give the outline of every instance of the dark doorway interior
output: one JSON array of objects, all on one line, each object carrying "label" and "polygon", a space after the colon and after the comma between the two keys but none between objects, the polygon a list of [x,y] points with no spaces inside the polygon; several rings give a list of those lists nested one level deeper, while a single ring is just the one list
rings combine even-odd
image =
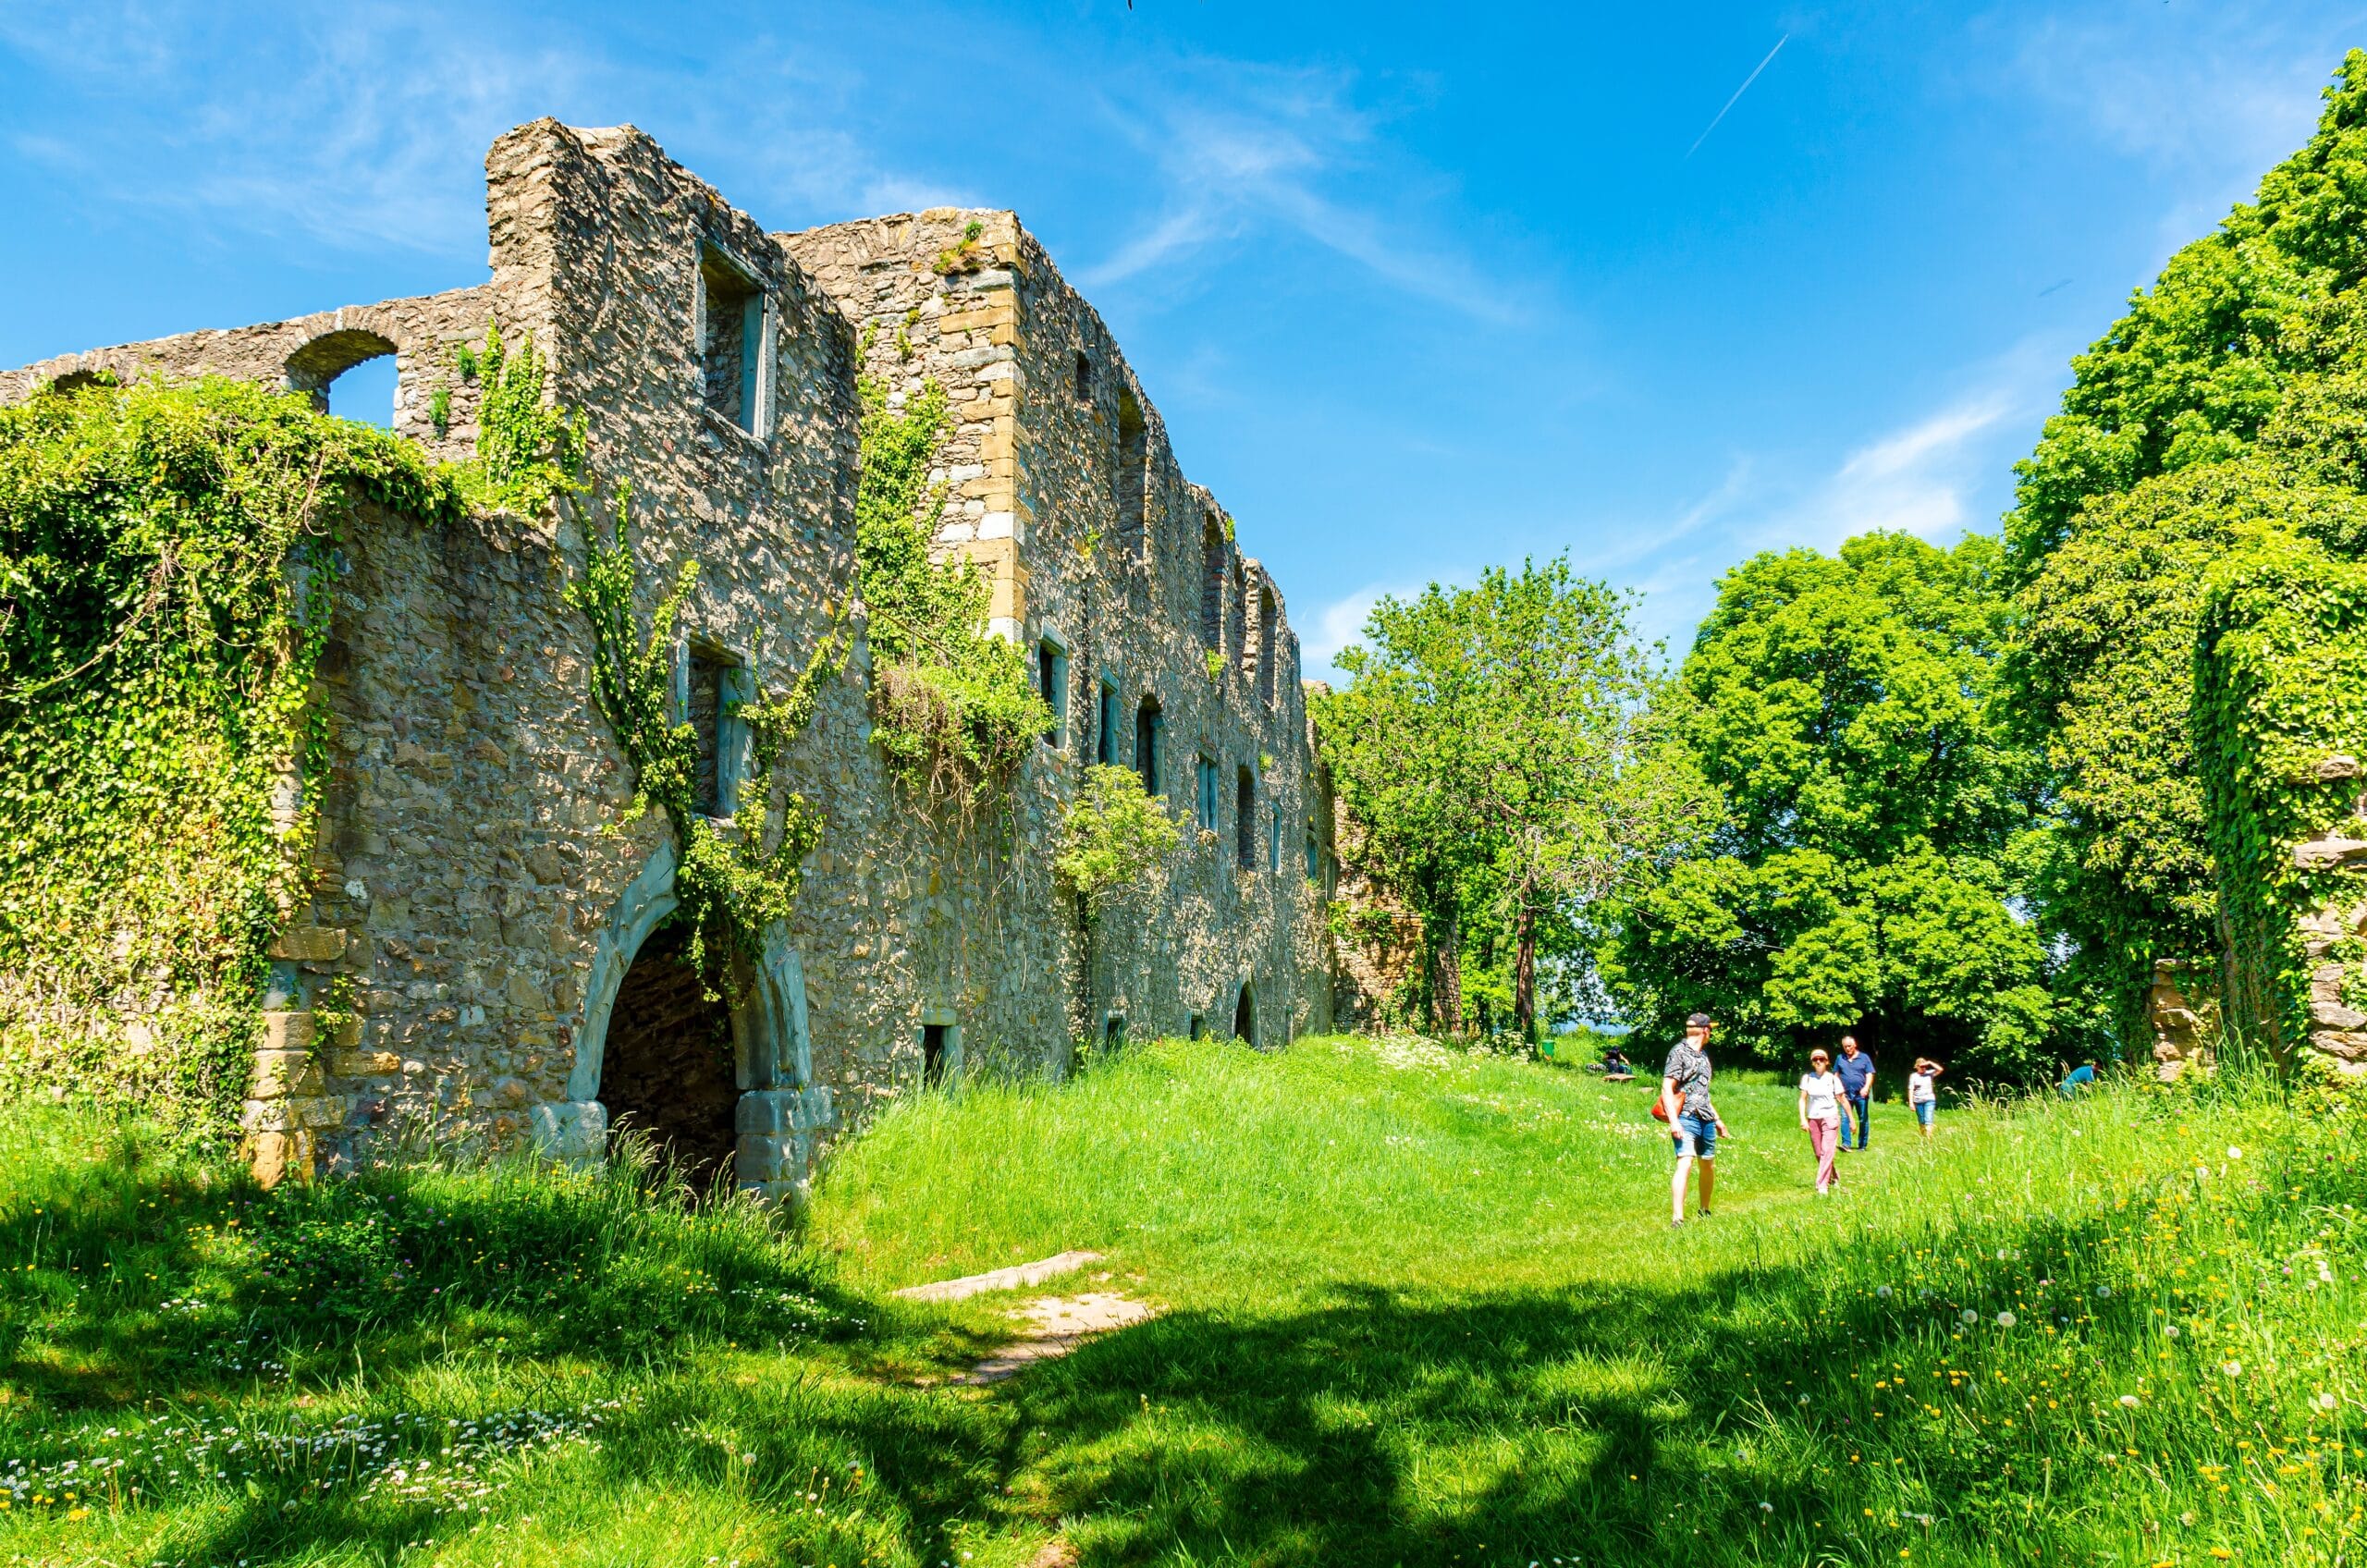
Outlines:
[{"label": "dark doorway interior", "polygon": [[1245,982],[1240,989],[1233,1023],[1233,1034],[1236,1038],[1254,1046],[1257,1042],[1255,1001],[1253,988]]},{"label": "dark doorway interior", "polygon": [[933,1023],[923,1025],[924,1083],[933,1086],[943,1083],[945,1076],[949,1025]]},{"label": "dark doorway interior", "polygon": [[693,1185],[703,1190],[730,1177],[736,1142],[735,1113],[738,1096],[729,1009],[719,996],[712,998],[687,959],[688,928],[669,922],[646,938],[619,989],[607,1029],[599,1096],[613,1126],[646,1135],[681,1167]]}]

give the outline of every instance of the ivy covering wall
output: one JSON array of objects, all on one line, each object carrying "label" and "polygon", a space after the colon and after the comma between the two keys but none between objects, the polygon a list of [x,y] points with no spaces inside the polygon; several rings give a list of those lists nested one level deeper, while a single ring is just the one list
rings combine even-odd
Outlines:
[{"label": "ivy covering wall", "polygon": [[313,804],[295,786],[323,718],[307,702],[339,565],[340,531],[364,500],[445,522],[461,515],[461,485],[388,433],[317,414],[305,398],[211,379],[178,386],[90,385],[0,410],[0,1100],[71,1091],[144,1106],[201,1138],[227,1137],[247,1084],[273,936],[300,889]]}]

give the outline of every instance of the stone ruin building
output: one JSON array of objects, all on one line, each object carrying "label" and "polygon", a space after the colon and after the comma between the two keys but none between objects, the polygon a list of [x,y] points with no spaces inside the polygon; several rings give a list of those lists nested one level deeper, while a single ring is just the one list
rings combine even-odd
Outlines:
[{"label": "stone ruin building", "polygon": [[[821,1144],[888,1096],[974,1071],[1065,1072],[1082,946],[1049,862],[1060,813],[1093,761],[1134,767],[1184,824],[1184,845],[1165,876],[1118,899],[1094,934],[1090,998],[1103,1035],[1239,1035],[1269,1047],[1332,1023],[1335,962],[1324,923],[1332,832],[1283,597],[1210,494],[1183,476],[1159,416],[1098,315],[1010,212],[942,210],[770,234],[633,129],[582,129],[542,119],[502,135],[487,155],[490,280],[449,292],[74,354],[0,376],[0,399],[73,375],[243,377],[316,394],[361,361],[394,356],[394,431],[446,459],[472,454],[477,386],[454,370],[461,345],[529,334],[552,368],[552,397],[588,416],[591,468],[604,495],[629,479],[644,592],[694,557],[703,567],[676,655],[676,701],[701,732],[703,809],[728,815],[747,758],[733,698],[790,684],[836,614],[851,615],[854,650],[786,769],[826,822],[793,915],[728,1000],[708,999],[662,923],[675,906],[673,835],[657,811],[618,831],[632,773],[589,689],[590,630],[560,593],[583,564],[586,511],[477,517],[457,529],[367,508],[350,533],[318,688],[331,724],[309,904],[281,934],[244,1127],[261,1172],[336,1167],[395,1127],[584,1158],[620,1123],[648,1128],[693,1162],[777,1198],[800,1191]],[[869,665],[853,570],[859,372],[908,398],[932,378],[951,400],[939,547],[966,554],[991,577],[993,629],[1025,649],[1060,720],[1018,771],[1006,816],[954,823],[892,782],[869,733]],[[324,1029],[315,1012],[334,977],[346,975],[360,1022]]]}]

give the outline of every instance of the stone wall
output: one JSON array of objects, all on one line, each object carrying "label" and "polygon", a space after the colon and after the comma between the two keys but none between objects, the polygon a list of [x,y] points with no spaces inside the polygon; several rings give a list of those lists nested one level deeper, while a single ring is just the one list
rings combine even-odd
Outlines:
[{"label": "stone wall", "polygon": [[[353,529],[320,687],[330,721],[311,902],[282,937],[248,1125],[265,1170],[355,1159],[395,1125],[498,1146],[529,1137],[560,1156],[595,1153],[608,1121],[600,1095],[612,1008],[643,945],[673,911],[671,834],[655,814],[623,827],[630,770],[589,693],[589,632],[561,594],[624,485],[646,596],[699,562],[676,662],[738,692],[786,688],[834,620],[850,626],[854,647],[784,769],[826,824],[794,915],[731,986],[738,1179],[777,1196],[796,1192],[823,1140],[922,1081],[922,1028],[944,1027],[953,1071],[1065,1072],[1073,1019],[1095,1036],[1112,1016],[1132,1035],[1230,1032],[1246,989],[1260,1045],[1330,1025],[1332,968],[1322,920],[1330,827],[1281,589],[1234,545],[1231,519],[1179,470],[1157,412],[1097,316],[1009,213],[939,212],[770,236],[632,128],[581,131],[544,119],[505,134],[487,157],[491,283],[448,294],[76,355],[0,376],[0,398],[78,373],[242,375],[320,392],[339,369],[389,348],[399,358],[397,428],[449,459],[472,449],[475,388],[454,372],[453,349],[497,320],[512,343],[528,332],[550,361],[553,397],[586,416],[595,490],[541,518],[484,517],[447,529],[374,510]],[[899,789],[869,739],[870,660],[853,570],[859,373],[907,398],[934,378],[957,416],[938,472],[949,498],[938,538],[989,571],[996,631],[1062,659],[1066,721],[1020,768],[1007,810],[951,814]],[[1097,754],[1142,767],[1145,734],[1187,845],[1162,878],[1112,900],[1086,952],[1049,867],[1060,814]],[[721,810],[744,771],[744,741],[726,717],[714,736]],[[1200,760],[1216,769],[1213,822],[1196,827]],[[360,1020],[322,1037],[349,993]],[[450,403],[443,432],[428,419],[440,387]]]}]

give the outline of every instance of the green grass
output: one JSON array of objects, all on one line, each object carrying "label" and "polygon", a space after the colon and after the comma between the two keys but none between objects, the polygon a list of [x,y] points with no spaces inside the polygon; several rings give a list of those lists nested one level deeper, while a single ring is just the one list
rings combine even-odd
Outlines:
[{"label": "green grass", "polygon": [[[0,1124],[0,1561],[55,1563],[779,1563],[827,1568],[1025,1564],[1056,1536],[1085,1563],[2178,1563],[2356,1562],[2362,1501],[2361,1178],[2346,1110],[2255,1089],[2168,1094],[2121,1086],[2085,1101],[1953,1109],[1929,1148],[1896,1103],[1877,1109],[1873,1152],[1846,1157],[1840,1194],[1819,1201],[1785,1088],[1725,1078],[1718,1215],[1667,1230],[1667,1151],[1641,1085],[1412,1045],[1307,1041],[1279,1056],[1173,1043],[1137,1049],[1065,1086],[986,1084],[899,1103],[835,1159],[802,1235],[737,1205],[693,1212],[643,1198],[632,1176],[411,1168],[267,1195],[120,1128],[28,1110]],[[922,1309],[885,1291],[1083,1245],[1110,1255],[1094,1271],[1163,1305],[1162,1317],[987,1391],[930,1386],[992,1339],[997,1303]]]}]

